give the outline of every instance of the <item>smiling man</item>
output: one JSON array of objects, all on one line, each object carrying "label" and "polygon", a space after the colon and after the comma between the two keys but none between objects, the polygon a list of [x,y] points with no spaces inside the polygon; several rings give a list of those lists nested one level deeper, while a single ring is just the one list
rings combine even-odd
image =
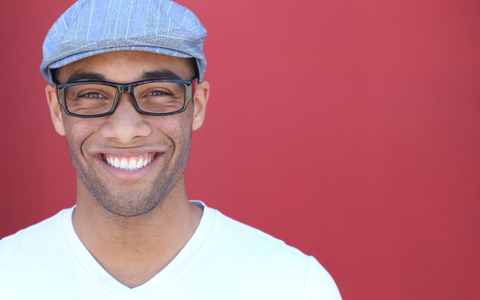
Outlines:
[{"label": "smiling man", "polygon": [[210,86],[203,78],[206,62],[202,49],[206,31],[191,11],[170,1],[129,1],[87,0],[77,2],[60,17],[48,33],[44,44],[41,71],[48,82],[46,94],[55,130],[66,139],[77,177],[77,197],[75,206],[0,241],[0,294],[2,299],[306,299],[340,299],[340,295],[331,277],[316,260],[266,234],[231,219],[201,202],[188,200],[184,180],[184,172],[188,161],[192,131],[201,127],[204,120]]}]

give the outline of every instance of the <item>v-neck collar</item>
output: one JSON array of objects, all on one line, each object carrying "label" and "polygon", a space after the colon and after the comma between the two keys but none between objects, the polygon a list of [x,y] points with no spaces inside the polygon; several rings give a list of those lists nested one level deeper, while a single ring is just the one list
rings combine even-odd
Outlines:
[{"label": "v-neck collar", "polygon": [[79,239],[74,229],[72,221],[72,216],[75,206],[63,212],[63,228],[68,241],[73,251],[79,262],[90,276],[92,276],[97,283],[117,296],[121,299],[128,300],[140,300],[156,292],[164,287],[172,280],[183,270],[198,251],[206,237],[210,229],[214,219],[215,210],[210,209],[202,201],[189,201],[203,208],[203,213],[199,225],[190,239],[187,243],[172,261],[162,270],[147,282],[135,288],[129,288],[118,281],[107,272],[95,259]]}]

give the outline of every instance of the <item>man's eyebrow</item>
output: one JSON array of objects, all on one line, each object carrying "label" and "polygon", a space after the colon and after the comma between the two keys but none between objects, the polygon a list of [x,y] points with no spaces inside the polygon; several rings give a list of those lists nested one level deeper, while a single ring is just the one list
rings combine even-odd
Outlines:
[{"label": "man's eyebrow", "polygon": [[97,73],[83,72],[79,72],[81,73],[77,73],[73,74],[68,78],[67,83],[75,82],[80,81],[92,80],[97,81],[105,81],[105,77],[102,75]]},{"label": "man's eyebrow", "polygon": [[[92,80],[93,81],[108,81],[104,75],[98,73],[86,72],[80,72],[71,75],[68,79],[67,83]],[[160,70],[156,71],[152,71],[144,72],[140,80],[157,79],[173,79],[182,80],[179,76],[171,71],[165,70]]]},{"label": "man's eyebrow", "polygon": [[181,78],[176,74],[170,71],[166,70],[161,70],[157,71],[153,71],[145,72],[142,77],[142,80],[153,79],[174,79],[181,80]]}]

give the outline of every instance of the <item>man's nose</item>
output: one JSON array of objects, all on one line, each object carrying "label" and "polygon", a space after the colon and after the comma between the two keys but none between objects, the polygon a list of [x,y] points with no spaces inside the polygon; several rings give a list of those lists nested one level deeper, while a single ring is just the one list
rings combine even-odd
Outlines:
[{"label": "man's nose", "polygon": [[106,117],[106,121],[102,126],[100,133],[105,138],[114,139],[123,144],[128,144],[138,137],[144,137],[150,135],[152,131],[151,127],[145,120],[145,116],[141,114],[135,109],[131,96],[127,93],[121,93],[118,100],[118,104],[113,114]]}]

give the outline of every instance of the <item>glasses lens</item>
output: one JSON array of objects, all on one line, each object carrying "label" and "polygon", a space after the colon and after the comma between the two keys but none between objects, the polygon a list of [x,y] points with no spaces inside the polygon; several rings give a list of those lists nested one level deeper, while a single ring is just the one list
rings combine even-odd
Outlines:
[{"label": "glasses lens", "polygon": [[75,114],[82,115],[94,115],[106,113],[110,111],[114,102],[116,91],[114,87],[98,84],[80,84],[76,85],[70,86],[65,89],[65,101],[68,111]]},{"label": "glasses lens", "polygon": [[183,109],[185,102],[185,91],[186,89],[184,84],[173,82],[149,82],[135,87],[134,93],[137,104],[142,111],[154,113],[170,113],[179,111]]}]

